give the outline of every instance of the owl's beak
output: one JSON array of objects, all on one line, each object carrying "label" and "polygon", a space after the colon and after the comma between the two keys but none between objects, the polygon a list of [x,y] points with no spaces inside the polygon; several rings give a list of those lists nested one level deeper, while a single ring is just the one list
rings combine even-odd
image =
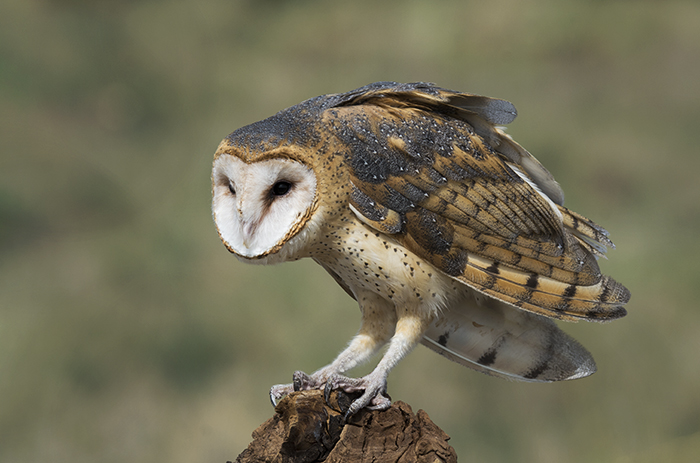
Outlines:
[{"label": "owl's beak", "polygon": [[243,243],[245,247],[249,249],[252,242],[259,223],[258,221],[250,222],[243,221]]},{"label": "owl's beak", "polygon": [[247,207],[242,200],[238,205],[237,209],[240,222],[242,226],[242,235],[243,245],[250,250],[252,245],[254,245],[257,231],[261,221],[261,218],[258,210]]},{"label": "owl's beak", "polygon": [[243,208],[243,201],[240,201],[237,205],[238,218],[242,226],[242,231],[243,245],[248,249],[250,249],[251,242],[253,241],[253,237],[257,226],[257,220],[250,220],[249,214],[245,214]]}]

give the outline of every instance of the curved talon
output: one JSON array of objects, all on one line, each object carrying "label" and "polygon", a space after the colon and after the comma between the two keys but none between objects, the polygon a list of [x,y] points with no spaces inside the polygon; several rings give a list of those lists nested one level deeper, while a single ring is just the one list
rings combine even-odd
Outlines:
[{"label": "curved talon", "polygon": [[290,384],[280,384],[272,386],[269,392],[271,403],[276,407],[279,402],[286,396],[294,392],[313,388],[313,381],[311,377],[303,372],[299,371],[295,371],[293,375],[293,382]]},{"label": "curved talon", "polygon": [[361,410],[361,409],[366,408],[370,410],[384,410],[390,407],[391,403],[390,399],[384,397],[382,393],[378,391],[375,395],[369,394],[367,392],[353,402],[345,413],[344,417],[347,421],[348,417],[353,415]]},{"label": "curved talon", "polygon": [[286,396],[293,392],[292,385],[290,384],[281,384],[270,387],[269,396],[272,403],[275,408],[279,402]]}]

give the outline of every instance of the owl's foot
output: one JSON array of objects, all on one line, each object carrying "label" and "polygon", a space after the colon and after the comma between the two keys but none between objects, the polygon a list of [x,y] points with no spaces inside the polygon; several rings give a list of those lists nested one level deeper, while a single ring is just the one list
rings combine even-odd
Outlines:
[{"label": "owl's foot", "polygon": [[322,370],[310,376],[300,370],[293,373],[293,383],[276,385],[270,389],[270,398],[274,407],[286,396],[295,391],[312,390],[324,390],[325,401],[330,404],[330,395],[333,390],[340,390],[346,393],[364,392],[361,396],[352,402],[345,414],[346,418],[356,413],[363,408],[374,410],[383,410],[389,408],[391,404],[391,399],[386,392],[387,386],[386,376],[371,373],[361,378],[351,378],[336,374],[328,374]]},{"label": "owl's foot", "polygon": [[391,406],[391,399],[387,393],[387,385],[386,376],[375,375],[374,372],[361,378],[351,378],[335,374],[330,376],[325,384],[324,393],[326,402],[329,402],[331,391],[339,389],[347,393],[362,391],[365,392],[351,404],[345,414],[345,418],[353,415],[363,408],[367,408],[373,410],[385,410]]},{"label": "owl's foot", "polygon": [[276,406],[279,402],[281,400],[292,392],[307,390],[319,390],[324,389],[328,380],[328,375],[321,372],[314,373],[313,375],[309,375],[301,371],[295,371],[293,375],[293,383],[289,384],[282,384],[273,386],[270,390],[270,398],[273,406]]}]

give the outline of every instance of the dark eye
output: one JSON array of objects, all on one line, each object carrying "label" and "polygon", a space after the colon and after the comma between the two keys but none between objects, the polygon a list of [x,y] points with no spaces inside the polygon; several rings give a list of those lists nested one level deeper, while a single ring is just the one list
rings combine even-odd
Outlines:
[{"label": "dark eye", "polygon": [[279,181],[274,184],[271,191],[274,196],[282,196],[289,192],[292,186],[291,182],[285,181]]},{"label": "dark eye", "polygon": [[231,193],[231,194],[235,196],[236,193],[232,181],[229,180],[228,185],[229,190]]}]

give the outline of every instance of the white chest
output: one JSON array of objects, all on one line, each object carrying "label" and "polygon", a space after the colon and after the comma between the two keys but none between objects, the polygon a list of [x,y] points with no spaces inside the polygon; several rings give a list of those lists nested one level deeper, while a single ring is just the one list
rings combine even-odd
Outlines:
[{"label": "white chest", "polygon": [[371,291],[398,305],[406,304],[424,306],[425,310],[434,311],[443,307],[448,300],[457,297],[461,284],[444,275],[429,264],[387,236],[373,230],[349,214],[326,231],[312,251],[311,256],[335,272],[348,288],[355,294],[359,291]]}]

